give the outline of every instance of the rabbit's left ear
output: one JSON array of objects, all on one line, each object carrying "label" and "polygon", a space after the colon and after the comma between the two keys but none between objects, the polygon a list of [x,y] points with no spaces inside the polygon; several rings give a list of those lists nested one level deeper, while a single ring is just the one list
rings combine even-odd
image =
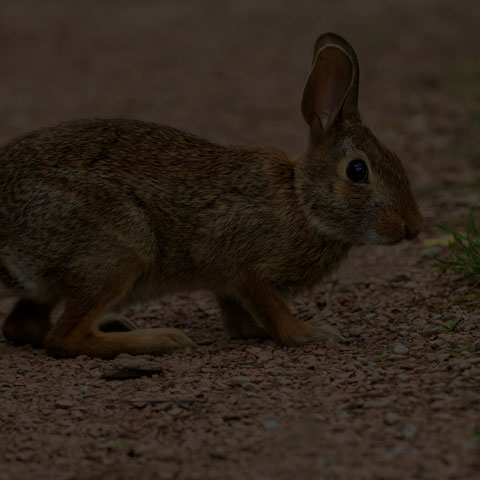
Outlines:
[{"label": "rabbit's left ear", "polygon": [[302,112],[305,120],[312,130],[316,130],[318,125],[324,133],[338,117],[342,120],[352,117],[358,118],[358,95],[359,73],[358,62],[354,50],[343,38],[334,34],[328,33],[319,37],[316,43],[314,57],[311,71],[306,83],[302,100]]}]

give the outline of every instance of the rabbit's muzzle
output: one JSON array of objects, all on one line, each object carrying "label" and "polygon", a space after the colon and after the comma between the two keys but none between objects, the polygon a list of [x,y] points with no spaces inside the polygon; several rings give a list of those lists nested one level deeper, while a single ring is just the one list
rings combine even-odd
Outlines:
[{"label": "rabbit's muzzle", "polygon": [[404,239],[409,241],[413,240],[418,237],[419,234],[421,230],[421,219],[420,215],[417,215],[414,219],[410,219],[405,222],[404,231],[405,229]]},{"label": "rabbit's muzzle", "polygon": [[386,212],[378,219],[377,223],[372,231],[367,233],[368,243],[381,244],[395,244],[405,240],[411,241],[415,239],[419,234],[421,230],[421,217],[417,210],[413,213],[404,215],[403,217],[396,213],[392,212]]}]

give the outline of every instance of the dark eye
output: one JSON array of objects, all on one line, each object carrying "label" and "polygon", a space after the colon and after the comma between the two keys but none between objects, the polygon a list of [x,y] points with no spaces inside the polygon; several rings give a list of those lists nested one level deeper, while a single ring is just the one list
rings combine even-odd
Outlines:
[{"label": "dark eye", "polygon": [[368,168],[366,164],[363,160],[358,159],[354,159],[349,162],[346,169],[346,174],[348,179],[353,182],[358,183],[366,183],[368,179],[368,175],[369,173]]}]

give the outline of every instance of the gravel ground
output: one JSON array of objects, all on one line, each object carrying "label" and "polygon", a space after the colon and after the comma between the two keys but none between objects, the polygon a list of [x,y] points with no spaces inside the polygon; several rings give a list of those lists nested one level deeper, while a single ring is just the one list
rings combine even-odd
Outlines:
[{"label": "gravel ground", "polygon": [[[166,123],[220,142],[272,145],[295,155],[301,148],[305,133],[299,103],[314,40],[322,31],[334,31],[346,36],[358,52],[362,73],[360,104],[366,123],[403,158],[425,218],[424,232],[416,242],[394,247],[364,247],[356,249],[338,273],[315,291],[293,301],[293,309],[301,320],[319,316],[339,329],[349,341],[283,349],[268,341],[229,341],[223,335],[217,304],[207,291],[176,295],[130,309],[124,313],[140,325],[181,327],[201,348],[159,358],[121,356],[111,362],[85,357],[57,361],[41,350],[14,346],[0,339],[0,479],[287,479],[476,479],[480,468],[480,321],[478,289],[451,274],[440,274],[427,255],[432,253],[423,241],[442,235],[435,225],[438,221],[460,229],[470,205],[480,205],[480,43],[478,35],[480,4],[475,0],[439,1],[249,1],[87,1],[79,2],[3,0],[0,5],[0,140],[64,120],[85,117],[129,117]],[[144,368],[142,378],[112,379],[122,368]],[[12,306],[11,300],[0,302],[0,317],[4,317]]]}]

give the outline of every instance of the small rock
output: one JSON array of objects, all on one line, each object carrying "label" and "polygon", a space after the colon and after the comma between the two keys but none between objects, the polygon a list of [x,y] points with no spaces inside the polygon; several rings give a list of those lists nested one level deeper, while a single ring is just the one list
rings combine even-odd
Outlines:
[{"label": "small rock", "polygon": [[243,389],[251,391],[260,389],[260,387],[258,385],[254,384],[251,382],[243,382],[240,384],[243,388]]},{"label": "small rock", "polygon": [[111,362],[110,368],[102,374],[101,378],[108,380],[120,380],[138,378],[145,376],[151,376],[155,374],[163,374],[163,369],[159,362],[147,360],[142,358],[132,359],[119,359],[117,358]]},{"label": "small rock", "polygon": [[262,421],[264,428],[268,430],[272,429],[276,429],[280,427],[280,425],[276,420],[270,419],[266,419]]},{"label": "small rock", "polygon": [[403,435],[406,440],[414,440],[416,437],[418,433],[418,427],[415,425],[411,424],[407,424],[404,429],[403,431]]},{"label": "small rock", "polygon": [[72,401],[64,399],[60,399],[55,402],[55,407],[61,409],[69,409],[71,408],[76,404]]},{"label": "small rock", "polygon": [[209,451],[210,458],[218,459],[222,460],[227,459],[228,456],[226,451],[224,448],[220,447],[216,447]]},{"label": "small rock", "polygon": [[397,282],[405,282],[410,280],[411,279],[411,275],[407,273],[400,273],[391,277],[389,280],[394,283]]},{"label": "small rock", "polygon": [[376,409],[383,408],[393,403],[397,400],[397,396],[393,395],[391,396],[376,398],[372,399],[363,401],[360,405],[365,408],[372,408]]},{"label": "small rock", "polygon": [[251,380],[250,379],[248,376],[244,376],[240,375],[235,377],[235,380],[244,382],[243,381],[247,382]]},{"label": "small rock", "polygon": [[400,343],[397,343],[393,349],[393,353],[397,354],[398,355],[406,355],[409,353],[409,349],[404,345]]},{"label": "small rock", "polygon": [[399,419],[400,417],[397,413],[393,412],[387,412],[387,414],[385,416],[385,423],[388,425],[392,425],[396,423]]},{"label": "small rock", "polygon": [[378,315],[374,312],[370,312],[366,314],[365,313],[365,318],[370,319],[374,318]]},{"label": "small rock", "polygon": [[222,416],[223,421],[226,422],[233,421],[237,421],[241,420],[241,416],[238,414],[233,413],[231,414],[227,414]]}]

